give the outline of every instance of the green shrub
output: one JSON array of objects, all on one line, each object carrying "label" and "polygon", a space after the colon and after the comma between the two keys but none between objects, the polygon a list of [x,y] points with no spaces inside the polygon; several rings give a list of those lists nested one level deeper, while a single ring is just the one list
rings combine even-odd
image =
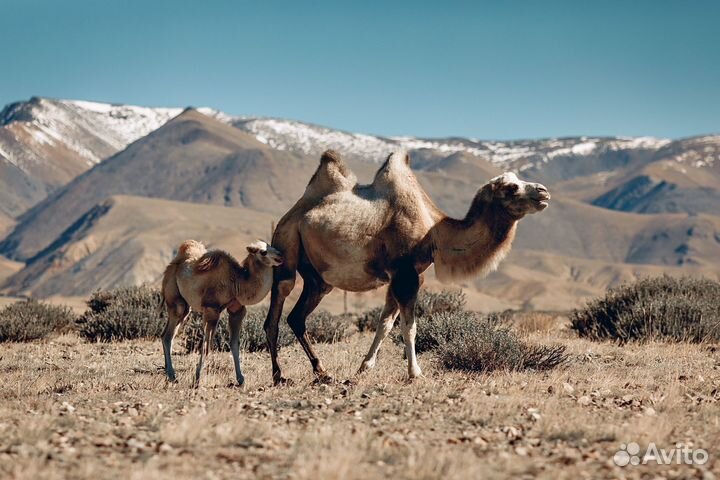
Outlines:
[{"label": "green shrub", "polygon": [[[267,308],[250,309],[242,323],[240,339],[240,346],[242,350],[253,352],[267,350],[266,334],[263,327],[267,314]],[[199,351],[203,338],[203,324],[201,315],[193,313],[184,328],[185,334],[185,347],[188,352]],[[213,350],[230,351],[229,341],[230,337],[227,313],[223,312],[215,332]],[[278,345],[282,347],[290,345],[296,339],[284,318],[282,318],[279,325]]]},{"label": "green shrub", "polygon": [[45,338],[54,333],[62,333],[72,330],[76,316],[69,307],[52,305],[34,300],[28,300],[8,305],[0,311],[0,342],[23,342]]},{"label": "green shrub", "polygon": [[161,296],[159,290],[144,286],[139,287],[124,287],[111,290],[94,292],[87,303],[89,309],[78,321],[78,331],[86,340],[94,342],[98,341],[107,342],[141,338],[152,338],[159,337],[164,329],[166,322],[164,308],[158,309],[161,302]]},{"label": "green shrub", "polygon": [[663,340],[682,342],[720,342],[720,283],[706,279],[688,277],[676,278],[664,276],[653,278],[649,278],[608,290],[605,296],[589,303],[585,308],[574,311],[571,315],[572,326],[581,336],[596,340],[612,339],[622,342],[633,341]]}]

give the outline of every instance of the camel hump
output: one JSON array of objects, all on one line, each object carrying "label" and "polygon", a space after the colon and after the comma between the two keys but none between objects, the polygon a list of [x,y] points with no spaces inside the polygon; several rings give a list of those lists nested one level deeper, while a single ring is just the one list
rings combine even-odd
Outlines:
[{"label": "camel hump", "polygon": [[347,166],[339,153],[331,149],[328,149],[322,155],[320,161],[320,167],[325,166],[325,169],[332,175],[338,175],[345,178],[354,178],[354,176]]},{"label": "camel hump", "polygon": [[193,260],[198,258],[205,254],[206,250],[205,246],[201,242],[194,240],[186,240],[180,244],[175,258],[172,263],[181,263],[189,260]]},{"label": "camel hump", "polygon": [[404,150],[399,150],[390,154],[386,160],[378,170],[375,175],[373,182],[373,186],[378,189],[402,189],[405,187],[417,189],[415,177],[410,168],[409,163],[410,163],[409,154]]},{"label": "camel hump", "polygon": [[391,167],[396,166],[409,167],[410,163],[410,158],[408,152],[404,150],[399,150],[390,154],[386,162],[390,168]]},{"label": "camel hump", "polygon": [[306,191],[306,196],[319,197],[340,191],[351,190],[356,183],[356,177],[347,166],[339,153],[333,150],[326,150],[321,157],[319,166],[308,184]]},{"label": "camel hump", "polygon": [[339,164],[343,164],[343,160],[339,153],[331,149],[329,149],[322,153],[321,160],[320,158],[321,163],[334,162]]},{"label": "camel hump", "polygon": [[217,250],[207,252],[199,258],[194,264],[193,269],[195,273],[203,273],[211,271],[217,268],[226,258],[227,254],[224,252]]}]

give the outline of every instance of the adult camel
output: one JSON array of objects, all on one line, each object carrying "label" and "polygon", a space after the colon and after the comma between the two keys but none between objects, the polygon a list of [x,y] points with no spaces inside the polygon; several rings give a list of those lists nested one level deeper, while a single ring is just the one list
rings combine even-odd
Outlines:
[{"label": "adult camel", "polygon": [[285,262],[274,271],[269,312],[264,325],[271,357],[274,383],[284,383],[277,355],[278,326],[285,300],[294,287],[297,273],[304,279],[303,291],[288,317],[288,322],[308,357],[319,381],[329,378],[309,341],[305,324],[307,317],[333,288],[357,292],[368,291],[389,284],[383,311],[377,321],[376,333],[371,347],[360,368],[361,372],[374,366],[380,345],[390,331],[399,311],[410,379],[421,375],[415,352],[416,327],[414,309],[423,273],[434,262],[436,275],[440,281],[456,280],[493,270],[509,251],[518,221],[527,214],[538,212],[547,207],[550,194],[542,184],[520,181],[514,173],[506,173],[493,179],[477,192],[465,217],[461,219],[450,218],[438,208],[423,190],[409,166],[409,155],[404,151],[392,153],[378,170],[371,185],[358,185],[355,177],[336,152],[328,151],[322,155],[320,164],[301,198],[280,220],[273,235],[272,246],[282,252]]}]

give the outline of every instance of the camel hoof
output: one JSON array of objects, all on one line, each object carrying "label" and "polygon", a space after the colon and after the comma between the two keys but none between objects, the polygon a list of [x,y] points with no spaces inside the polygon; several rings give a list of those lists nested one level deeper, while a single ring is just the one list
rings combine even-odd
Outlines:
[{"label": "camel hoof", "polygon": [[171,371],[169,372],[166,370],[165,369],[166,379],[169,383],[177,383],[176,375],[175,371]]},{"label": "camel hoof", "polygon": [[294,384],[293,380],[282,377],[278,377],[280,378],[274,380],[274,386],[293,386]]},{"label": "camel hoof", "polygon": [[374,364],[370,364],[365,362],[363,362],[359,368],[356,374],[356,375],[360,375],[370,370],[374,367]]}]

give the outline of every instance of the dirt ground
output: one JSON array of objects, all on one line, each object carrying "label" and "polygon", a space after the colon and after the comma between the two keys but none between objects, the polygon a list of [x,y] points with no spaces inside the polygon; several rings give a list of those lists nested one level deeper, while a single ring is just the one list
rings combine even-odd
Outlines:
[{"label": "dirt ground", "polygon": [[[317,345],[320,357],[339,383],[312,386],[311,368],[297,345],[280,351],[286,375],[295,381],[294,386],[272,387],[268,354],[243,354],[247,385],[242,389],[231,386],[234,378],[230,353],[212,353],[201,388],[190,388],[197,354],[174,354],[180,383],[168,384],[158,369],[162,364],[160,341],[136,341],[113,344],[88,344],[72,334],[41,343],[0,345],[0,476],[7,478],[165,478],[177,480],[183,478],[414,478],[715,478],[720,472],[720,350],[706,345],[653,344],[624,346],[580,340],[565,328],[542,332],[524,329],[528,341],[566,344],[572,357],[566,366],[552,371],[478,375],[445,371],[429,353],[419,356],[426,377],[408,384],[401,348],[389,342],[384,345],[376,368],[360,377],[354,375],[371,340],[371,334],[356,334],[343,343]],[[615,465],[612,458],[622,445],[634,442],[669,450],[680,444],[707,450],[709,459],[704,465]]]}]

